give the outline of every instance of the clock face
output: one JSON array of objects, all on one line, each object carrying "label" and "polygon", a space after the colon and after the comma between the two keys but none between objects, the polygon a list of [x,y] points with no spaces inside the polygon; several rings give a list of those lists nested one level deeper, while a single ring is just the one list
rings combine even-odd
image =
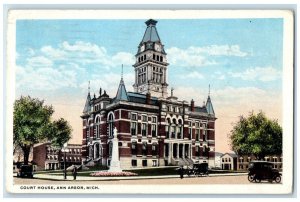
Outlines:
[{"label": "clock face", "polygon": [[141,46],[141,52],[143,52],[145,48],[144,46],[145,45]]},{"label": "clock face", "polygon": [[160,45],[156,45],[156,51],[161,51],[161,46]]}]

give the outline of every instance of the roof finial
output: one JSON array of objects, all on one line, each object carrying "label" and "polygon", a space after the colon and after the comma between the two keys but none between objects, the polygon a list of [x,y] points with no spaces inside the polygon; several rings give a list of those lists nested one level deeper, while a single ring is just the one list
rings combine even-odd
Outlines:
[{"label": "roof finial", "polygon": [[171,91],[171,97],[173,97],[173,93],[174,89],[172,86]]},{"label": "roof finial", "polygon": [[121,76],[122,81],[123,79],[123,65],[122,63]]},{"label": "roof finial", "polygon": [[209,86],[209,90],[208,95],[210,98],[210,83]]},{"label": "roof finial", "polygon": [[90,82],[89,80],[88,87],[88,92],[90,95]]}]

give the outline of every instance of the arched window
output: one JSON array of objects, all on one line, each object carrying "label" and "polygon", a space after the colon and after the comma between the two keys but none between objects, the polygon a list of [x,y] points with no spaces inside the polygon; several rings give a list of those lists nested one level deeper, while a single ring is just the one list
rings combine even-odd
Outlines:
[{"label": "arched window", "polygon": [[113,156],[112,155],[112,152],[113,146],[111,141],[109,144],[109,157]]},{"label": "arched window", "polygon": [[144,60],[146,60],[146,55],[144,55]]},{"label": "arched window", "polygon": [[153,54],[153,60],[155,60],[155,54]]},{"label": "arched window", "polygon": [[100,119],[99,115],[96,119],[95,124],[95,134],[96,138],[99,138],[100,136]]},{"label": "arched window", "polygon": [[161,55],[160,57],[160,62],[164,61],[163,60],[163,57]]},{"label": "arched window", "polygon": [[157,54],[156,59],[158,62],[159,60],[159,56]]},{"label": "arched window", "polygon": [[110,112],[108,116],[108,131],[109,137],[113,137],[114,122],[114,117],[113,112]]}]

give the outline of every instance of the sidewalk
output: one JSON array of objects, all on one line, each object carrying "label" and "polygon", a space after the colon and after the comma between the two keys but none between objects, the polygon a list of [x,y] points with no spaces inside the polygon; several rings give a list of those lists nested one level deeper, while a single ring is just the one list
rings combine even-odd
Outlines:
[{"label": "sidewalk", "polygon": [[[179,175],[163,175],[161,176],[130,176],[110,177],[101,177],[77,176],[76,182],[77,181],[102,181],[121,180],[130,180],[149,179],[162,179],[175,178],[179,178]],[[73,176],[69,175],[66,180],[64,178],[63,180],[63,175],[58,175],[40,174],[36,174],[35,173],[34,178],[39,179],[49,180],[66,181],[73,181]],[[247,175],[247,173],[228,173],[224,174],[209,174],[209,176],[204,176],[202,177],[207,177],[226,176],[234,176]],[[190,176],[192,177],[184,176],[187,178],[193,178],[196,176]]]}]

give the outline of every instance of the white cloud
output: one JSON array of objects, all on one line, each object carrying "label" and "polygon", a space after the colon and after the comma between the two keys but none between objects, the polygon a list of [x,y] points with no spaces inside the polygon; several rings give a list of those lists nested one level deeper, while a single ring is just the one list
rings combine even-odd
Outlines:
[{"label": "white cloud", "polygon": [[217,63],[215,61],[211,61],[207,59],[202,55],[199,55],[201,54],[195,52],[190,48],[183,50],[185,49],[180,49],[176,47],[172,47],[172,48],[166,50],[166,51],[168,54],[168,62],[169,62],[173,65],[183,66],[186,67],[186,66],[191,67],[198,67],[202,66],[213,65]]},{"label": "white cloud", "polygon": [[246,52],[242,52],[240,49],[239,45],[210,45],[212,46],[201,47],[199,48],[195,47],[191,47],[193,48],[195,52],[201,52],[209,54],[207,55],[220,56],[229,56],[244,57],[248,55]]},{"label": "white cloud", "polygon": [[[130,66],[134,63],[134,55],[126,52],[118,52],[114,54],[109,54],[104,47],[94,44],[88,42],[78,41],[73,44],[65,41],[57,45],[57,49],[51,46],[45,46],[39,49],[27,49],[34,54],[34,56],[26,58],[25,63],[17,67],[17,85],[19,88],[35,90],[55,90],[67,87],[76,87],[80,86],[80,80],[92,72],[92,74],[97,76],[97,80],[101,80],[100,84],[108,89],[112,87],[110,86],[115,82],[113,86],[117,86],[120,79],[120,75],[115,75],[111,73],[100,75],[100,72],[96,69],[92,69],[92,71],[87,71],[87,68],[91,68],[99,66],[102,68],[108,69],[116,67],[119,67],[121,72],[121,65]],[[128,84],[133,85],[129,81],[133,81],[134,73],[130,78],[125,73],[124,78],[125,82],[128,77]]]},{"label": "white cloud", "polygon": [[33,67],[51,67],[53,64],[53,62],[49,59],[43,56],[35,56],[37,57],[32,57],[27,59],[27,62],[28,66]]},{"label": "white cloud", "polygon": [[269,81],[273,81],[279,79],[281,76],[281,71],[273,67],[269,66],[270,67],[258,67],[246,69],[244,72],[229,72],[229,73],[232,77],[244,79],[242,80],[258,80],[266,82]]},{"label": "white cloud", "polygon": [[[110,72],[110,73],[99,76],[100,75],[94,75],[90,81],[91,94],[95,93],[97,97],[99,93],[99,89],[102,88],[102,92],[105,90],[110,97],[114,97],[116,95],[119,84],[122,75],[113,73]],[[127,92],[131,91],[132,92],[133,90],[132,85],[134,82],[134,75],[135,74],[129,73],[123,75],[123,78]],[[87,92],[88,86],[88,81],[85,81],[78,86],[81,88],[82,92]]]},{"label": "white cloud", "polygon": [[49,90],[57,90],[66,87],[76,87],[76,72],[69,70],[64,71],[57,69],[47,67],[43,68],[32,68],[28,66],[27,67],[17,66],[16,71],[17,82],[16,83],[18,88],[24,88],[27,90],[44,90],[45,92]]},{"label": "white cloud", "polygon": [[57,61],[61,60],[62,61],[71,61],[82,65],[97,64],[107,68],[121,66],[121,64],[130,65],[134,64],[134,55],[130,53],[124,52],[119,52],[111,56],[107,51],[105,47],[100,46],[96,44],[88,43],[90,42],[76,41],[73,45],[66,41],[65,41],[57,46],[59,48],[54,48],[51,46],[45,46],[41,48],[41,52],[51,59]]},{"label": "white cloud", "polygon": [[176,47],[172,47],[166,50],[168,54],[168,59],[170,63],[174,65],[185,66],[196,67],[212,65],[216,65],[217,63],[216,61],[212,59],[208,59],[210,55],[211,56],[227,56],[244,57],[248,55],[246,52],[242,52],[240,49],[239,45],[210,45],[212,46],[198,47],[194,47],[192,46],[186,49],[181,49]]},{"label": "white cloud", "polygon": [[192,71],[194,72],[191,72],[185,75],[181,75],[180,78],[185,79],[203,79],[204,77],[202,74],[196,71]]}]

